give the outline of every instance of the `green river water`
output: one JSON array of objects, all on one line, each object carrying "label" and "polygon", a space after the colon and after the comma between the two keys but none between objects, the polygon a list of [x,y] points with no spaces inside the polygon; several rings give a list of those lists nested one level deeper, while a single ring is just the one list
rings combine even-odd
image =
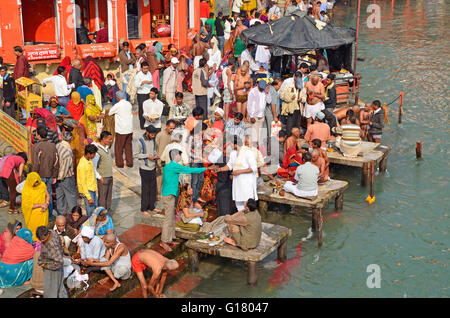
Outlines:
[{"label": "green river water", "polygon": [[[404,90],[404,103],[403,124],[397,125],[398,101],[389,107],[390,125],[386,125],[382,143],[392,147],[388,162],[387,173],[376,176],[375,183],[376,202],[370,206],[364,201],[369,189],[360,187],[360,169],[338,166],[331,167],[331,178],[349,181],[350,187],[345,193],[344,208],[341,213],[334,213],[334,204],[324,211],[324,245],[318,249],[316,239],[308,239],[302,244],[300,261],[295,265],[296,248],[307,234],[312,221],[308,211],[298,214],[287,211],[272,212],[265,221],[289,227],[293,232],[288,245],[288,258],[293,258],[291,270],[277,270],[276,253],[272,253],[265,261],[258,265],[259,275],[257,288],[246,286],[247,268],[245,263],[215,258],[215,260],[201,259],[201,262],[213,262],[221,266],[209,279],[203,279],[201,284],[187,297],[450,297],[449,262],[449,162],[449,96],[449,50],[448,39],[450,4],[443,0],[397,0],[392,7],[392,0],[376,1],[381,6],[381,29],[368,29],[366,22],[368,15],[366,8],[374,1],[362,0],[361,23],[358,56],[365,60],[358,63],[357,70],[363,77],[360,99],[367,101],[378,99],[388,103],[398,96],[400,90]],[[339,26],[356,27],[356,1],[352,0],[352,6],[336,5],[334,23]],[[369,264],[378,264],[381,270],[381,288],[368,288],[366,282],[369,274],[366,270]],[[417,161],[415,157],[415,141],[423,141],[423,160]]]}]

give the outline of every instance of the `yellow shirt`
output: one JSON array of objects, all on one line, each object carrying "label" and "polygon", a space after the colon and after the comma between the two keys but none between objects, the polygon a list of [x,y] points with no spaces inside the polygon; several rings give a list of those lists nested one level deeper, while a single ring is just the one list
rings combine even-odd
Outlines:
[{"label": "yellow shirt", "polygon": [[84,195],[89,201],[91,198],[89,191],[97,191],[97,184],[94,172],[94,169],[92,161],[88,160],[83,156],[80,160],[77,169],[77,179],[78,189],[79,193]]}]

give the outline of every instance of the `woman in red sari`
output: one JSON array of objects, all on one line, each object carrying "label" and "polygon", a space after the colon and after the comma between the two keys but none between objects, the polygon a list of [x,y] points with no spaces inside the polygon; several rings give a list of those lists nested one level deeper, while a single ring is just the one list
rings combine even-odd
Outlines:
[{"label": "woman in red sari", "polygon": [[66,73],[66,80],[68,80],[69,74],[72,67],[71,62],[71,58],[68,56],[66,56],[61,62],[58,66],[53,75],[58,75],[58,74],[57,70],[59,66],[61,66],[65,67]]},{"label": "woman in red sari", "polygon": [[284,178],[289,178],[291,182],[295,182],[294,176],[296,170],[299,165],[303,164],[302,160],[302,156],[299,153],[296,147],[297,146],[291,146],[287,151],[284,158],[283,159],[283,163],[282,168],[279,168],[277,172],[278,175]]},{"label": "woman in red sari", "polygon": [[103,71],[94,59],[90,56],[88,56],[85,60],[84,64],[83,77],[89,77],[96,84],[99,89],[101,89],[105,81],[105,77],[104,76]]}]

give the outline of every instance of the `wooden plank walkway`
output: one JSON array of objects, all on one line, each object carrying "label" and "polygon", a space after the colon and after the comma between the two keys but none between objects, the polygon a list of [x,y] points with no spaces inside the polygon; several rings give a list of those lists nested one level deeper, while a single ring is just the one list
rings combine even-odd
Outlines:
[{"label": "wooden plank walkway", "polygon": [[253,285],[257,284],[257,262],[261,261],[276,249],[278,249],[278,254],[277,258],[282,262],[286,261],[287,251],[287,242],[288,238],[292,233],[291,229],[278,225],[266,223],[262,223],[263,231],[260,243],[255,249],[245,251],[237,247],[232,246],[223,242],[223,237],[226,226],[223,226],[219,232],[215,231],[215,235],[222,237],[219,241],[221,242],[214,246],[210,246],[209,244],[193,239],[187,241],[185,245],[188,249],[189,261],[191,271],[196,272],[198,269],[198,253],[201,253],[239,260],[246,261],[248,262],[248,284]]},{"label": "wooden plank walkway", "polygon": [[380,172],[386,171],[387,165],[387,161],[391,148],[387,146],[371,142],[362,142],[362,148],[361,155],[355,158],[351,158],[343,156],[343,154],[338,151],[327,152],[330,163],[349,166],[362,168],[361,185],[366,187],[369,176],[369,167],[370,163],[379,164],[379,168]]},{"label": "wooden plank walkway", "polygon": [[[287,193],[283,196],[281,196],[277,193],[272,193],[273,186],[270,184],[275,184],[276,181],[269,181],[258,187],[259,208],[260,214],[265,214],[268,209],[268,203],[272,202],[294,206],[312,208],[312,230],[318,232],[318,246],[322,246],[322,209],[326,207],[331,200],[335,199],[335,210],[343,210],[344,191],[349,187],[348,182],[339,180],[330,180],[325,184],[319,185],[318,196],[314,198],[302,198],[294,196],[293,194]],[[281,189],[285,182],[281,181]]]}]

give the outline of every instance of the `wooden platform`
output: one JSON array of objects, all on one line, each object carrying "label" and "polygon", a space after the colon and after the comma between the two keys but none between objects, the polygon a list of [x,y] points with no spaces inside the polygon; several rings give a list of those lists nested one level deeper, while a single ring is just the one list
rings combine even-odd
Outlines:
[{"label": "wooden platform", "polygon": [[[251,285],[255,285],[257,281],[257,269],[256,264],[272,253],[276,249],[278,249],[278,259],[282,262],[286,261],[287,251],[287,239],[292,233],[291,229],[278,225],[266,223],[262,223],[263,231],[260,243],[257,248],[246,251],[222,242],[215,246],[209,246],[208,244],[194,240],[188,240],[185,245],[188,249],[189,260],[191,271],[196,272],[198,269],[198,252],[228,258],[245,261],[248,261],[248,283]],[[215,233],[215,235],[219,235],[222,233]]]},{"label": "wooden platform", "polygon": [[[318,231],[318,245],[322,246],[322,209],[326,207],[331,200],[335,199],[335,210],[343,210],[344,191],[349,187],[348,182],[339,180],[331,180],[325,184],[319,185],[318,196],[315,198],[302,198],[294,196],[293,194],[287,193],[283,196],[273,193],[271,184],[275,183],[275,181],[269,181],[258,187],[259,211],[263,214],[267,212],[268,208],[268,202],[272,202],[294,206],[312,208],[312,227],[313,231]],[[275,179],[281,181],[281,188],[285,183],[279,179]]]},{"label": "wooden platform", "polygon": [[362,142],[362,150],[359,156],[355,158],[351,158],[343,156],[343,154],[338,151],[327,152],[330,163],[349,166],[362,168],[362,174],[361,185],[366,187],[369,174],[369,165],[372,161],[375,165],[379,163],[380,172],[384,172],[386,169],[388,156],[391,149],[389,146],[382,145],[377,143],[369,142]]}]

